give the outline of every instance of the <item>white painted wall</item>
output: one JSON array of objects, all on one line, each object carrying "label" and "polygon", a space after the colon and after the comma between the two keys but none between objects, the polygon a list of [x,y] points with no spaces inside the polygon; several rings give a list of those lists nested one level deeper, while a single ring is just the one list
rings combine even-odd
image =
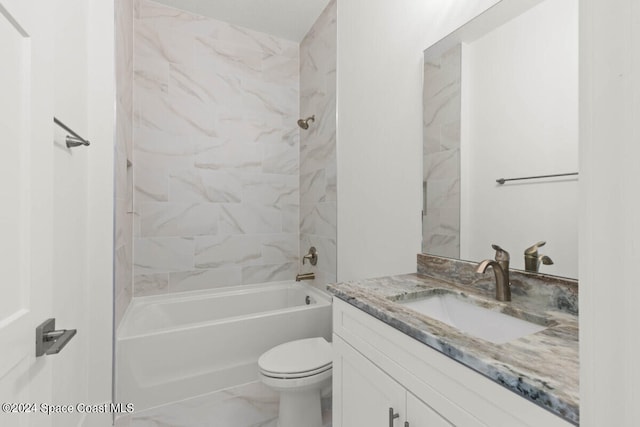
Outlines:
[{"label": "white painted wall", "polygon": [[640,146],[640,4],[635,0],[618,0],[612,1],[580,0],[580,9],[580,299],[581,427],[615,426],[635,427],[640,419],[640,364],[640,335],[637,330],[640,323],[638,272],[640,261],[640,200],[638,196]]},{"label": "white painted wall", "polygon": [[498,1],[492,0],[472,2],[464,0],[427,2],[420,0],[393,2],[385,0],[338,0],[337,122],[338,230],[338,281],[416,271],[416,256],[421,247],[422,106],[423,50]]},{"label": "white painted wall", "polygon": [[[113,6],[112,1],[94,0],[57,0],[55,18],[55,66],[53,70],[55,81],[55,115],[78,133],[91,141],[91,146],[68,150],[64,144],[66,132],[56,128],[55,135],[53,184],[54,188],[53,249],[53,314],[58,328],[78,328],[78,334],[59,355],[51,356],[53,367],[53,403],[60,404],[88,403],[97,404],[111,400],[112,284],[113,256],[113,173],[114,69],[113,49],[114,39]],[[77,413],[52,416],[53,425],[66,426],[74,425],[105,426],[111,423],[111,415],[89,415],[85,417]]]},{"label": "white painted wall", "polygon": [[492,242],[510,252],[512,268],[524,269],[523,250],[539,241],[548,241],[540,251],[553,259],[554,265],[540,267],[545,273],[571,277],[578,277],[578,226],[576,221],[578,205],[578,177],[511,182],[499,186],[495,179],[573,172],[578,172],[578,0],[545,1],[480,38],[464,46],[463,58],[462,102],[464,106],[462,144],[461,224],[461,242],[460,259],[479,260],[493,257]]},{"label": "white painted wall", "polygon": [[[58,328],[76,328],[78,333],[62,352],[51,359],[53,366],[54,404],[66,404],[87,399],[88,355],[90,331],[88,327],[89,314],[86,309],[89,291],[87,269],[87,227],[88,193],[87,166],[90,147],[67,148],[65,144],[66,131],[56,126],[54,144],[54,168],[53,185],[54,189],[53,248],[53,314]],[[87,2],[83,0],[58,0],[55,10],[55,25],[54,113],[59,119],[83,137],[88,138],[87,71],[88,67],[87,30]],[[77,425],[82,415],[76,412],[72,414],[57,414],[52,416],[53,426]]]},{"label": "white painted wall", "polygon": [[[88,304],[84,308],[89,314],[89,327],[90,331],[88,359],[88,402],[101,403],[111,401],[112,365],[113,291],[114,194],[114,125],[115,115],[114,38],[114,5],[112,0],[90,0],[88,11],[88,77],[87,86],[88,108],[88,131],[92,141],[88,162],[88,266]],[[88,416],[84,426],[101,426],[111,424],[111,414]]]}]

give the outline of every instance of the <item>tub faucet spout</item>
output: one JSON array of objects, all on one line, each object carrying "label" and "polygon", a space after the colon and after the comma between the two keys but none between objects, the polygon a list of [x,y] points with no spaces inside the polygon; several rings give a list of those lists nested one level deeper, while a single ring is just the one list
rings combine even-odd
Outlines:
[{"label": "tub faucet spout", "polygon": [[303,280],[314,280],[315,278],[315,274],[313,273],[305,273],[301,274],[297,274],[296,277],[296,282],[299,282]]}]

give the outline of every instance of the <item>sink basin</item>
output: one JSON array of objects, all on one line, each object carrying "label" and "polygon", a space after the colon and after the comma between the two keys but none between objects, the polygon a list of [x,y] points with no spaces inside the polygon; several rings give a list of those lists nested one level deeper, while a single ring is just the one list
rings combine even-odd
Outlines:
[{"label": "sink basin", "polygon": [[465,333],[490,342],[498,344],[506,343],[546,329],[547,327],[480,306],[467,301],[465,297],[452,293],[437,293],[432,295],[417,299],[406,300],[397,302],[402,305],[427,316],[449,325]]}]

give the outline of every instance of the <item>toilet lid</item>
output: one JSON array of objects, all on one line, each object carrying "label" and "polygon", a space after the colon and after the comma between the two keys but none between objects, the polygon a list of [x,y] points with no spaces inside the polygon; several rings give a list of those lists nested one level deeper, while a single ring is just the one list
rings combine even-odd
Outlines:
[{"label": "toilet lid", "polygon": [[258,365],[263,372],[288,376],[287,374],[300,374],[313,372],[321,372],[329,368],[332,363],[332,350],[331,345],[322,337],[305,339],[288,342],[277,346],[266,352],[259,358]]}]

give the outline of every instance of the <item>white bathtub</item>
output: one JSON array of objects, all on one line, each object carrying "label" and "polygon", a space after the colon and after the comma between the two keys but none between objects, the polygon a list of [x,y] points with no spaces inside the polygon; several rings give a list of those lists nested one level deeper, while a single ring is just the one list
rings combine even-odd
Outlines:
[{"label": "white bathtub", "polygon": [[116,397],[118,402],[134,403],[136,411],[149,408],[257,380],[258,376],[257,360],[262,353],[276,345],[296,339],[319,336],[331,339],[331,300],[329,295],[305,284],[293,282],[275,282],[262,284],[220,288],[213,290],[135,298],[128,309],[118,330],[116,348]]}]

